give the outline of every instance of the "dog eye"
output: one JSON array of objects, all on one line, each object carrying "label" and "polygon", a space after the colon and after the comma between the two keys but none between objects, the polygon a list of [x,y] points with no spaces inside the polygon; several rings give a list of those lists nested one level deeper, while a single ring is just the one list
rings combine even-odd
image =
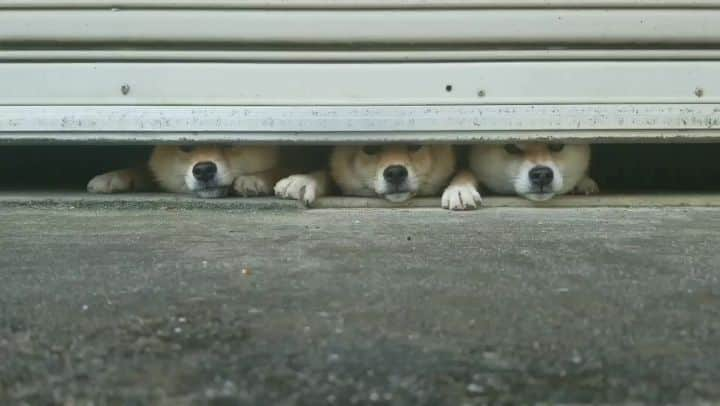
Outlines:
[{"label": "dog eye", "polygon": [[195,149],[195,147],[191,145],[182,145],[178,148],[183,152],[188,153]]},{"label": "dog eye", "polygon": [[407,149],[410,152],[414,152],[419,151],[422,147],[422,145],[409,145],[408,144]]},{"label": "dog eye", "polygon": [[514,144],[506,144],[504,147],[505,151],[510,154],[519,154],[523,153],[522,149],[521,149]]},{"label": "dog eye", "polygon": [[556,143],[554,144],[550,144],[548,145],[548,149],[553,152],[559,152],[563,150],[565,146],[564,144],[560,144]]},{"label": "dog eye", "polygon": [[365,154],[369,155],[373,155],[378,153],[381,151],[381,147],[379,146],[364,146],[362,149]]}]

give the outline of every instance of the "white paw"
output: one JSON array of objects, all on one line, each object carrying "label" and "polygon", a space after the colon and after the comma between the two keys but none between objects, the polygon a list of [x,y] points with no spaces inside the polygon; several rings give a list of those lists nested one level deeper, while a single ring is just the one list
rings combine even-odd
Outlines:
[{"label": "white paw", "polygon": [[599,193],[599,187],[595,181],[589,177],[585,177],[577,184],[573,190],[573,193],[578,194],[590,195]]},{"label": "white paw", "polygon": [[240,176],[235,179],[233,187],[237,195],[244,196],[242,197],[269,195],[272,193],[271,185],[264,178],[252,175],[247,176]]},{"label": "white paw", "polygon": [[289,199],[295,199],[300,201],[307,205],[311,204],[316,200],[318,187],[317,181],[311,176],[307,175],[293,175],[278,181],[274,188],[276,195],[282,198]]},{"label": "white paw", "polygon": [[106,193],[127,192],[133,189],[132,178],[133,177],[121,171],[114,171],[95,176],[94,178],[90,180],[87,186],[87,191],[91,193]]},{"label": "white paw", "polygon": [[482,199],[476,188],[470,185],[451,185],[446,188],[442,196],[441,204],[443,208],[451,210],[469,210],[477,208],[482,203]]}]

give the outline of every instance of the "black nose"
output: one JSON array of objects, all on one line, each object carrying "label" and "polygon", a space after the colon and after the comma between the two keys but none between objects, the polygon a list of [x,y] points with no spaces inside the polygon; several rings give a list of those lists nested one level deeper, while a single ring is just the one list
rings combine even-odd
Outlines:
[{"label": "black nose", "polygon": [[532,184],[541,187],[549,185],[553,181],[554,175],[553,171],[551,168],[543,166],[536,166],[529,171],[529,177]]},{"label": "black nose", "polygon": [[215,177],[217,171],[217,167],[215,163],[211,162],[200,162],[195,164],[192,171],[194,176],[197,180],[204,181],[208,181]]},{"label": "black nose", "polygon": [[404,182],[407,178],[408,174],[406,167],[398,165],[393,165],[386,168],[383,173],[383,176],[387,182],[395,185],[399,185]]}]

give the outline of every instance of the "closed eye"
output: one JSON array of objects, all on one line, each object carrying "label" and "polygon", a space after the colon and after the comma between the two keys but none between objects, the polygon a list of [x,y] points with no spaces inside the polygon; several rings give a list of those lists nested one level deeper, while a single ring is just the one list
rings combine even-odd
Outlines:
[{"label": "closed eye", "polygon": [[518,145],[512,144],[508,144],[504,145],[504,148],[507,153],[515,155],[524,153],[522,152],[524,151],[517,146]]},{"label": "closed eye", "polygon": [[380,147],[382,146],[373,145],[375,146],[364,146],[362,149],[365,154],[370,155],[374,155],[380,152],[382,148]]}]

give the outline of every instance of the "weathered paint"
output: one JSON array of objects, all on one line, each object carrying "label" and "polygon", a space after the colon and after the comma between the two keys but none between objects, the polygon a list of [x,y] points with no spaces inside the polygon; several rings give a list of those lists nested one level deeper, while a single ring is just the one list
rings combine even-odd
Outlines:
[{"label": "weathered paint", "polygon": [[663,61],[713,61],[720,60],[720,49],[626,49],[618,48],[596,49],[510,49],[500,50],[490,49],[468,50],[406,50],[402,49],[389,51],[375,50],[299,50],[292,48],[271,51],[253,50],[141,50],[113,49],[109,50],[87,49],[0,50],[0,61],[11,62],[49,62],[70,61],[93,62],[99,61],[114,62],[151,62],[155,61],[174,62],[180,61],[197,62],[366,62],[429,62],[526,61]]},{"label": "weathered paint", "polygon": [[720,24],[720,0],[296,0],[0,0],[0,62],[0,143],[83,142],[161,143],[192,140],[249,142],[319,143],[417,141],[438,142],[499,142],[510,139],[552,139],[604,141],[718,141],[720,94]]},{"label": "weathered paint", "polygon": [[[517,104],[720,103],[720,61],[629,61],[619,62],[534,61],[530,62],[420,63],[169,63],[0,63],[0,105],[305,105],[396,105]],[[127,84],[133,89],[127,95],[121,90]],[[704,90],[702,97],[697,97],[696,90],[700,87]]]},{"label": "weathered paint", "polygon": [[62,144],[113,145],[143,144],[148,145],[187,143],[192,142],[217,143],[293,145],[291,144],[316,145],[406,143],[460,144],[479,143],[495,143],[533,141],[554,141],[592,143],[703,143],[720,142],[720,130],[687,130],[626,131],[528,131],[524,132],[512,131],[465,131],[461,132],[443,131],[421,132],[291,132],[177,132],[173,133],[149,132],[14,132],[0,133],[0,145],[57,145]]},{"label": "weathered paint", "polygon": [[720,130],[720,104],[674,104],[622,105],[608,104],[604,105],[501,105],[479,106],[264,106],[242,107],[218,106],[193,107],[173,106],[0,106],[0,132],[167,132],[286,132],[364,132],[368,133],[411,132],[514,131],[522,132],[535,131],[614,130],[627,131],[668,130]]}]

